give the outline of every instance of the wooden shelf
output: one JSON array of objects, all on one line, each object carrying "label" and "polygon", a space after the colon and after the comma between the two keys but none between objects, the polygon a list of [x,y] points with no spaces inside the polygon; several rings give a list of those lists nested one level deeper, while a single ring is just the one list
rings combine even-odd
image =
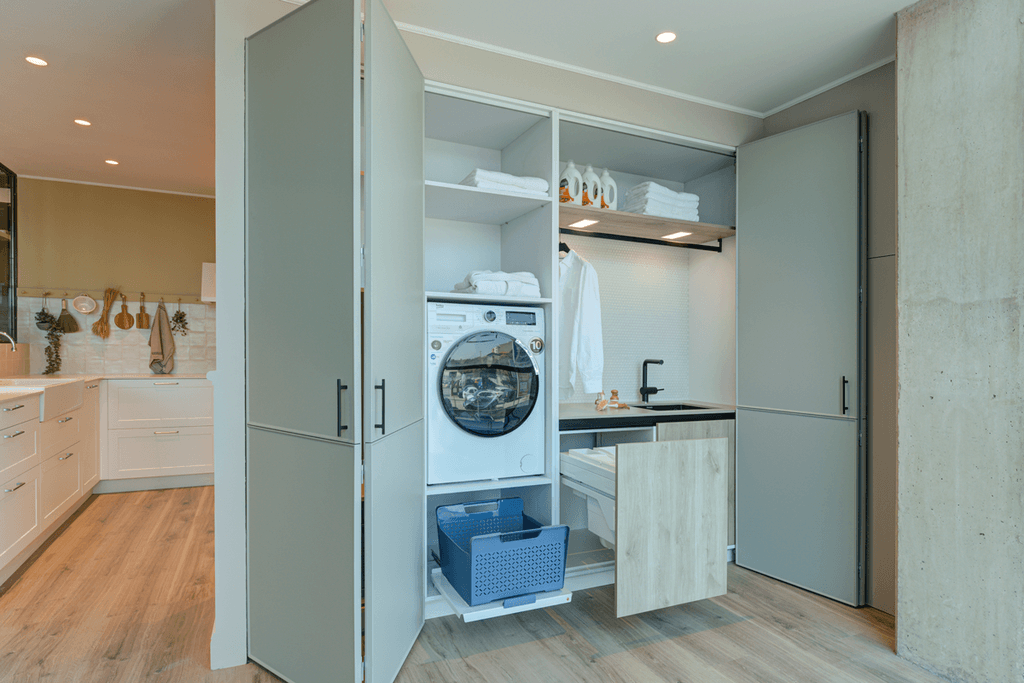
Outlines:
[{"label": "wooden shelf", "polygon": [[427,218],[495,225],[502,225],[551,202],[551,197],[534,197],[483,190],[474,187],[428,180],[425,184],[425,217]]},{"label": "wooden shelf", "polygon": [[[618,239],[625,239],[650,243],[677,246],[699,244],[735,236],[735,228],[714,224],[658,217],[570,204],[560,204],[558,210],[559,229],[573,230],[575,234]],[[573,228],[569,225],[582,220],[594,220],[598,222],[585,228]],[[666,235],[684,231],[692,234],[670,240],[662,239]]]},{"label": "wooden shelf", "polygon": [[427,291],[426,296],[428,301],[462,302],[481,303],[525,305],[533,305],[549,303],[553,300],[549,298],[492,295]]}]

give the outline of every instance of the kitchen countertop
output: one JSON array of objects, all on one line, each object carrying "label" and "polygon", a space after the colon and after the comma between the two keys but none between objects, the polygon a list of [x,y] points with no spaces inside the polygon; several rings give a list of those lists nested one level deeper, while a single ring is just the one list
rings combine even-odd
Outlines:
[{"label": "kitchen countertop", "polygon": [[735,419],[735,406],[690,400],[651,401],[651,405],[666,404],[684,404],[700,407],[696,409],[655,411],[632,407],[627,410],[621,409],[597,411],[593,403],[559,403],[559,431],[568,431],[636,427],[649,427],[661,422],[697,421],[727,419]]},{"label": "kitchen countertop", "polygon": [[58,373],[49,375],[28,375],[12,376],[0,379],[65,379],[69,381],[81,380],[85,381],[131,379],[152,379],[160,381],[179,379],[207,379],[207,375],[203,373],[189,373],[162,375],[150,373],[91,373],[71,374]]}]

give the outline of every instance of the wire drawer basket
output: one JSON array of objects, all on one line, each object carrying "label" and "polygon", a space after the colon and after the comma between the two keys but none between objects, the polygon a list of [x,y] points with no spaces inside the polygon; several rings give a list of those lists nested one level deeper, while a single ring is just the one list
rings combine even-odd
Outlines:
[{"label": "wire drawer basket", "polygon": [[442,573],[468,605],[475,606],[506,598],[563,589],[569,528],[564,525],[546,527],[523,513],[523,501],[518,498],[507,498],[437,507],[436,513]]}]

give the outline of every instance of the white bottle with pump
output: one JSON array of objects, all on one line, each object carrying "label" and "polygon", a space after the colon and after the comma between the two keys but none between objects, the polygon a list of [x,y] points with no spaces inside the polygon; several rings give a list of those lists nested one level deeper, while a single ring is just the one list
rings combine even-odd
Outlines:
[{"label": "white bottle with pump", "polygon": [[610,175],[608,169],[605,169],[600,177],[601,197],[599,207],[613,210],[617,210],[617,184]]},{"label": "white bottle with pump", "polygon": [[583,192],[583,180],[573,161],[569,160],[565,169],[560,175],[559,188],[559,199],[560,203],[571,203],[581,205]]},{"label": "white bottle with pump", "polygon": [[584,206],[592,205],[596,208],[600,208],[600,199],[601,195],[600,184],[600,179],[594,171],[591,165],[588,164],[582,176],[584,194],[582,202]]}]

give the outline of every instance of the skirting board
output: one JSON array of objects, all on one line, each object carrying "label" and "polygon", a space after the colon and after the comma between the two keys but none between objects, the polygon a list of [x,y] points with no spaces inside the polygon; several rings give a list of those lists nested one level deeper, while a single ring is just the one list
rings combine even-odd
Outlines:
[{"label": "skirting board", "polygon": [[102,480],[93,488],[93,493],[98,494],[118,493],[151,490],[157,490],[206,486],[211,486],[215,483],[213,473],[206,474],[196,474],[112,480]]}]

